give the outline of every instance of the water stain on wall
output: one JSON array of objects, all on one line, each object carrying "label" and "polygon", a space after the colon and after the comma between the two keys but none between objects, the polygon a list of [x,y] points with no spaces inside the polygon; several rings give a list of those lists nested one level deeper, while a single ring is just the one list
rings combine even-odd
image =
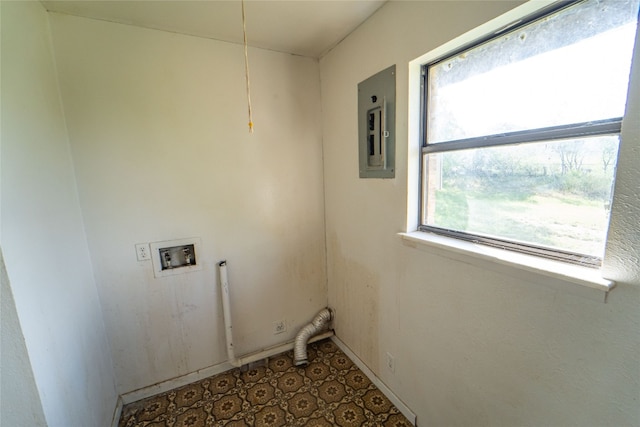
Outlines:
[{"label": "water stain on wall", "polygon": [[379,364],[378,344],[379,340],[379,295],[380,279],[378,275],[368,270],[365,265],[346,256],[342,252],[339,241],[335,235],[330,235],[327,242],[328,274],[328,280],[331,285],[329,291],[329,306],[335,309],[336,313],[334,324],[337,336],[354,351],[367,366],[375,372],[378,372]]}]

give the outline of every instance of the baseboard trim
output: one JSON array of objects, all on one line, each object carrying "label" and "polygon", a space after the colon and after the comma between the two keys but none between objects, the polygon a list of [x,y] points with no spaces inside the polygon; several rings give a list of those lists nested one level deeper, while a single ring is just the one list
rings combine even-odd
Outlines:
[{"label": "baseboard trim", "polygon": [[114,410],[111,426],[112,427],[118,427],[119,422],[124,404],[123,405],[123,400],[121,396],[118,396],[116,406]]},{"label": "baseboard trim", "polygon": [[[161,382],[129,392],[122,394],[121,398],[124,405],[144,399],[162,393],[167,392],[175,388],[181,387],[227,371],[236,368],[228,362],[223,362],[185,375]],[[308,344],[314,342],[333,336],[334,332],[331,330],[312,337],[308,340]],[[279,347],[279,353],[288,351],[294,348],[295,342],[289,341]],[[263,358],[272,357],[268,348],[258,353]],[[247,358],[252,355],[248,355],[241,358]]]},{"label": "baseboard trim", "polygon": [[384,384],[380,378],[376,376],[356,354],[343,342],[335,335],[330,338],[358,367],[398,409],[415,427],[417,421],[415,413],[405,404]]},{"label": "baseboard trim", "polygon": [[[234,368],[228,361],[215,365],[146,387],[122,394],[118,399],[112,422],[112,427],[118,427],[119,420],[121,416],[122,410],[124,405],[163,393],[182,386],[225,372]],[[345,343],[340,340],[337,336],[333,335],[331,339],[358,367],[398,409],[415,427],[416,423],[416,414],[394,394],[366,365]],[[293,342],[290,347],[293,348]]]},{"label": "baseboard trim", "polygon": [[234,368],[231,364],[225,362],[195,371],[182,376],[154,384],[146,387],[122,394],[121,397],[124,405],[144,399],[162,393],[167,392],[175,388],[181,387],[201,380],[211,376],[216,375]]}]

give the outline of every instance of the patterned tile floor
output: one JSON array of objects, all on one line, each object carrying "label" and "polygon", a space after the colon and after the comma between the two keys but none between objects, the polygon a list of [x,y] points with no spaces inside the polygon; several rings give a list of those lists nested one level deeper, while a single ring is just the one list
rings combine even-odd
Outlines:
[{"label": "patterned tile floor", "polygon": [[270,358],[267,364],[248,370],[234,369],[141,401],[125,405],[118,427],[198,427],[221,426],[237,427],[242,426],[270,427],[285,426],[339,426],[343,427],[372,426],[408,427],[412,425],[339,348],[329,339],[309,345],[308,352],[310,364],[305,367],[294,367],[292,351]]}]

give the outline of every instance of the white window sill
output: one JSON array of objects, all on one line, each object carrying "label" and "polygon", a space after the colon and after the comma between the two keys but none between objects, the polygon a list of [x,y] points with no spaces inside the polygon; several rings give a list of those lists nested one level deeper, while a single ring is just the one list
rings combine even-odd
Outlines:
[{"label": "white window sill", "polygon": [[437,254],[443,256],[471,263],[485,268],[511,275],[516,274],[519,278],[548,285],[561,287],[604,302],[609,291],[615,287],[615,282],[601,277],[601,270],[564,263],[543,258],[514,252],[425,232],[416,231],[405,233],[399,233],[405,245]]}]

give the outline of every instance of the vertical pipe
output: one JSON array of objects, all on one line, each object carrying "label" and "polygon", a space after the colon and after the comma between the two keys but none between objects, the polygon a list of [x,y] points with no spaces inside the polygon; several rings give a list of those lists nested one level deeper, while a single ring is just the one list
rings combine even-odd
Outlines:
[{"label": "vertical pipe", "polygon": [[[236,358],[233,343],[232,324],[230,306],[230,293],[226,261],[222,261],[218,263],[219,269],[223,311],[228,362],[233,366],[239,367],[285,352],[293,347],[292,343],[287,343],[264,349],[255,353]],[[329,309],[325,309],[317,315],[314,324],[308,325],[305,333],[299,338],[301,346],[305,346],[300,350],[306,363],[306,344],[312,342],[329,337],[334,334],[331,330],[318,335],[314,335],[319,331],[331,320],[332,315]]]},{"label": "vertical pipe", "polygon": [[225,332],[227,351],[227,355],[229,363],[237,367],[241,366],[240,361],[235,357],[233,345],[232,324],[230,308],[230,301],[228,279],[226,261],[222,261],[219,263],[220,277],[220,282],[222,298],[223,314],[224,318]]}]

